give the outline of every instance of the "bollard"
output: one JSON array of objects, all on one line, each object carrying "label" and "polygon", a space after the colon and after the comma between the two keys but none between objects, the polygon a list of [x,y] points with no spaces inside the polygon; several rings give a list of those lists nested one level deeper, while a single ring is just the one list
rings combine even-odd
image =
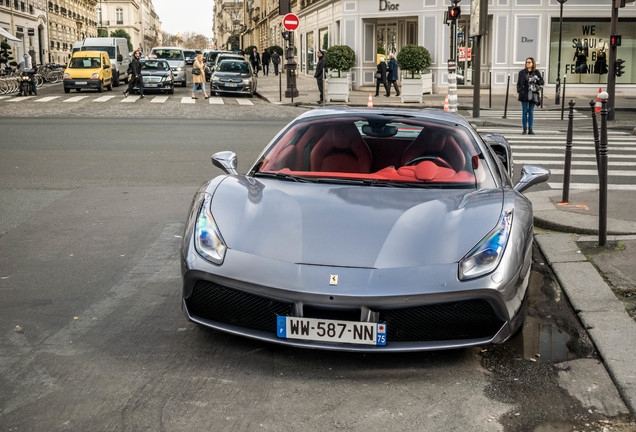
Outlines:
[{"label": "bollard", "polygon": [[597,122],[595,105],[596,105],[594,100],[590,100],[591,114],[593,126],[593,132],[595,149],[595,153],[597,166],[597,170],[601,169],[600,168],[599,161],[599,149],[600,143],[598,126]]},{"label": "bollard", "polygon": [[561,113],[561,120],[564,120],[564,111],[565,99],[566,81],[566,76],[564,76],[563,80],[562,97],[561,95],[562,100]]},{"label": "bollard", "polygon": [[572,148],[573,132],[573,128],[574,108],[575,102],[572,100],[570,100],[569,105],[568,128],[567,132],[566,145],[565,162],[564,173],[563,186],[562,203],[568,203],[569,199],[570,174],[571,170]]},{"label": "bollard", "polygon": [[541,89],[540,94],[541,92],[540,99],[540,106],[543,110],[544,93],[544,89],[542,85],[541,87]]},{"label": "bollard", "polygon": [[504,114],[502,118],[507,118],[507,111],[509,94],[510,80],[510,74],[508,74],[507,81],[506,96],[505,101],[505,105]]},{"label": "bollard", "polygon": [[607,123],[608,111],[607,107],[608,93],[603,91],[600,96],[602,105],[601,112],[601,129],[599,151],[599,240],[598,245],[603,247],[606,243],[607,237],[607,196],[608,162],[607,151],[608,153],[607,130]]}]

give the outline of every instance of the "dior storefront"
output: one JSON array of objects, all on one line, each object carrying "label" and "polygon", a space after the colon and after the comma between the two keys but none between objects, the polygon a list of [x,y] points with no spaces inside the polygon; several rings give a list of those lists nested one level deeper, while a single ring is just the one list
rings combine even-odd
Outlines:
[{"label": "dior storefront", "polygon": [[[295,36],[300,73],[313,75],[317,49],[325,49],[333,45],[349,45],[356,52],[356,64],[352,71],[354,87],[373,85],[376,65],[376,53],[398,53],[403,45],[416,44],[426,47],[431,55],[432,63],[430,67],[434,89],[447,87],[447,62],[450,50],[449,26],[442,21],[451,0],[323,0],[305,8],[299,14],[300,26]],[[519,71],[524,67],[525,57],[535,57],[538,68],[546,75],[548,83],[554,84],[557,76],[559,28],[559,4],[557,0],[489,0],[488,35],[482,38],[481,83],[492,83],[493,91],[505,91],[508,74],[514,86]],[[566,75],[568,85],[591,87],[607,82],[607,67],[611,9],[611,0],[567,0],[564,5],[561,65],[561,78]],[[625,74],[617,79],[618,89],[636,89],[636,69],[632,63],[636,58],[636,3],[627,3],[626,7],[619,9],[618,34],[622,35],[622,44],[618,49],[617,58],[625,59]],[[462,12],[457,28],[457,53],[459,85],[472,86],[472,39],[469,34],[470,20],[470,2],[463,0],[459,2]],[[554,86],[546,85],[546,92],[554,91]]]}]

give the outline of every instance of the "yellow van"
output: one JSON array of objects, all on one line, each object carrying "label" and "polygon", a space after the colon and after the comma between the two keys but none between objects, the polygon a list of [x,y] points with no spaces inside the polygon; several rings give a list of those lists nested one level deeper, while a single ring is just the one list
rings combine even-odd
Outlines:
[{"label": "yellow van", "polygon": [[109,55],[104,51],[76,51],[72,56],[65,71],[63,76],[64,92],[68,94],[72,88],[78,91],[81,89],[97,89],[98,92],[102,92],[104,88],[112,92],[112,73]]}]

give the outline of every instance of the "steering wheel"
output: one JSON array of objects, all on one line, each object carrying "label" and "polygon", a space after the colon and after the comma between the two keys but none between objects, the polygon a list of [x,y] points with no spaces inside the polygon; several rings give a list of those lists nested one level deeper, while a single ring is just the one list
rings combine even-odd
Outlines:
[{"label": "steering wheel", "polygon": [[445,160],[436,156],[426,155],[424,156],[420,156],[412,159],[405,163],[404,166],[416,165],[424,161],[431,161],[442,167],[453,169],[451,165]]}]

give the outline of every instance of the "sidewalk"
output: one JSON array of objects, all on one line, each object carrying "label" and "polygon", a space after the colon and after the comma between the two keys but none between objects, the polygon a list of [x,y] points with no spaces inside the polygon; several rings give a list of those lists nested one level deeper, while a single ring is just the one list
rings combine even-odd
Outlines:
[{"label": "sidewalk", "polygon": [[[619,392],[632,413],[636,416],[636,321],[626,313],[626,307],[636,310],[636,300],[626,306],[614,293],[610,287],[636,295],[636,193],[632,191],[608,191],[608,244],[615,248],[598,248],[598,191],[571,191],[568,204],[561,204],[561,191],[552,190],[535,192],[531,190],[525,194],[532,201],[535,213],[536,242],[549,263],[576,313],[587,330]],[[445,94],[424,95],[422,103],[402,103],[396,95],[374,97],[375,87],[352,90],[349,103],[335,102],[326,105],[367,106],[371,93],[374,107],[388,107],[406,109],[443,108]],[[616,97],[616,120],[608,122],[608,130],[619,130],[636,133],[636,97]],[[563,122],[558,115],[534,125],[538,134],[567,129],[568,103],[570,99],[575,100],[575,109],[586,114],[590,112],[589,100],[596,100],[596,94],[574,96],[567,95]],[[520,120],[491,117],[472,118],[473,96],[462,89],[458,95],[459,112],[473,124],[479,126],[501,126],[521,128]],[[273,104],[291,104],[291,98],[285,98],[286,78],[282,77],[279,91],[279,77],[270,74],[267,78],[259,74],[258,95]],[[315,78],[299,75],[297,79],[298,96],[292,104],[311,109],[320,107],[317,103],[319,96]],[[515,88],[511,88],[508,103],[509,112],[521,111]],[[492,109],[504,111],[505,95],[492,95]],[[481,90],[480,108],[486,114],[490,104],[488,90]],[[591,121],[577,120],[575,134],[592,129]],[[543,111],[560,111],[561,107],[554,104],[554,99],[545,97]],[[636,135],[634,135],[634,149],[636,152]]]}]

